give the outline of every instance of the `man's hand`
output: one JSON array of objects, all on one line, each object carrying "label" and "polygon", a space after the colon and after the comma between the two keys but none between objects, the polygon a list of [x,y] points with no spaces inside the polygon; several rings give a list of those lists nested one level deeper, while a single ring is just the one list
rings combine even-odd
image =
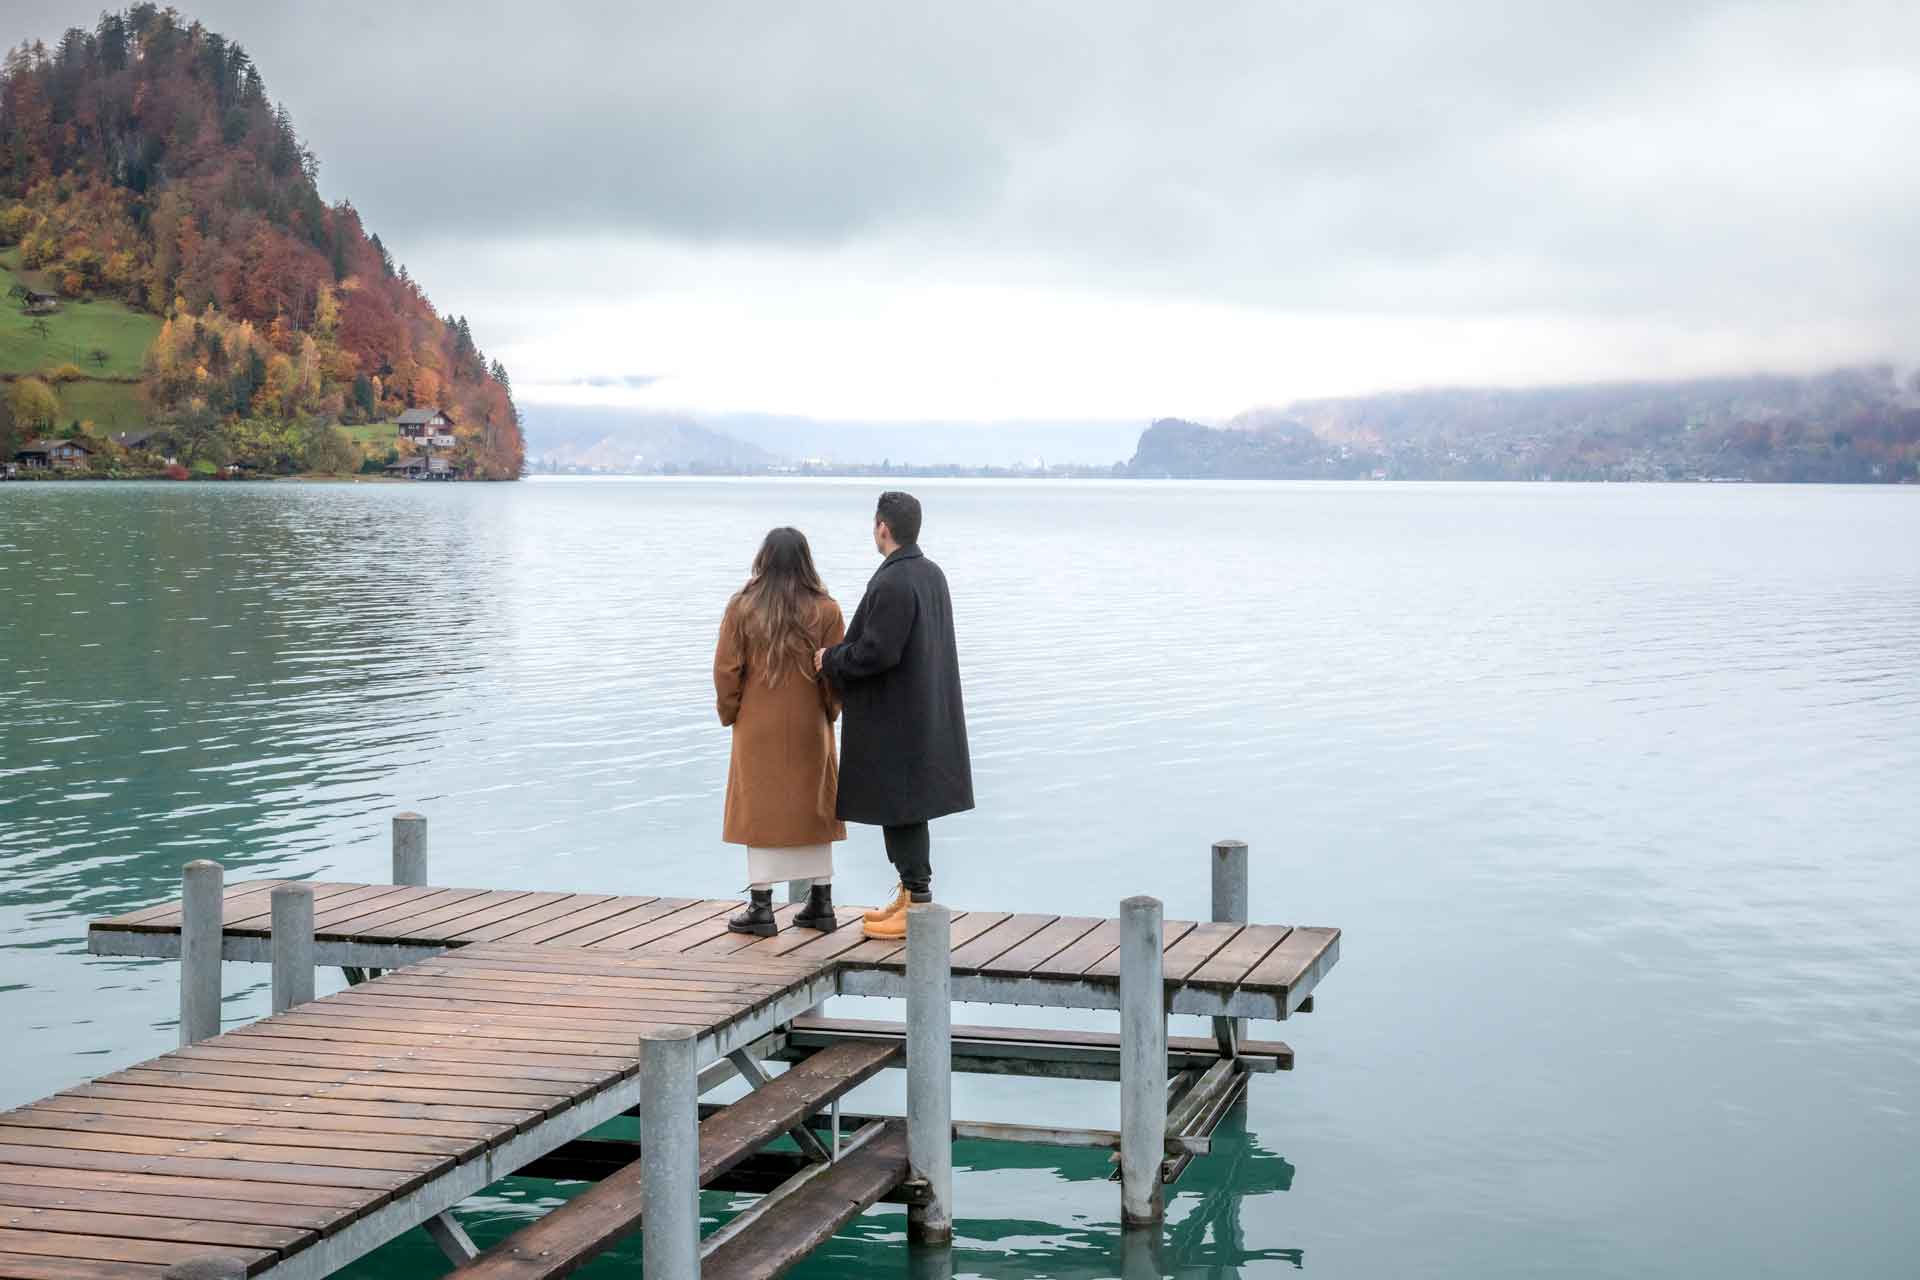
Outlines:
[{"label": "man's hand", "polygon": [[814,668],[817,674],[822,670],[824,658],[825,648],[819,648],[815,650],[814,659]]}]

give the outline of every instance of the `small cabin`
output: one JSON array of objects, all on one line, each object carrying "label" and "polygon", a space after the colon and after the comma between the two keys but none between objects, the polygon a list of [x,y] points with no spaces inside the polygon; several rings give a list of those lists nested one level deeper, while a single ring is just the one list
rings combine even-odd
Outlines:
[{"label": "small cabin", "polygon": [[65,470],[86,469],[95,451],[76,440],[41,438],[29,442],[15,453],[14,459],[23,469],[36,470],[42,469]]},{"label": "small cabin", "polygon": [[446,410],[437,408],[414,408],[404,411],[396,421],[399,438],[438,448],[452,448],[455,443],[453,418]]},{"label": "small cabin", "polygon": [[431,455],[415,455],[404,458],[383,468],[386,474],[404,479],[449,481],[455,477],[447,458]]}]

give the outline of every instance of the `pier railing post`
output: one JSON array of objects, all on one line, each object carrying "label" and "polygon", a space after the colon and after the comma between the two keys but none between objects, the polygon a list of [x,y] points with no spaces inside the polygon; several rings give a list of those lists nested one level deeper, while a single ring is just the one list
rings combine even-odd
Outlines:
[{"label": "pier railing post", "polygon": [[1165,1155],[1167,1071],[1166,1012],[1163,970],[1163,905],[1157,898],[1136,895],[1121,902],[1119,928],[1121,1027],[1120,1031],[1122,1223],[1127,1226],[1159,1223],[1163,1216],[1162,1165]]},{"label": "pier railing post", "polygon": [[639,1122],[642,1166],[643,1268],[645,1276],[698,1280],[700,1269],[700,1227],[698,1169],[698,1068],[695,1029],[682,1026],[653,1028],[641,1034],[639,1059],[642,1087]]},{"label": "pier railing post", "polygon": [[184,865],[180,956],[181,960],[180,1043],[184,1047],[219,1034],[221,1022],[223,926],[223,869],[218,862],[197,859]]},{"label": "pier railing post", "polygon": [[[1238,840],[1220,840],[1212,846],[1212,921],[1245,925],[1249,922],[1248,845]],[[1214,1018],[1215,1037],[1224,1050],[1230,1047],[1237,1053],[1238,1045],[1246,1039],[1247,1029],[1246,1019]]]},{"label": "pier railing post", "polygon": [[314,999],[315,948],[313,890],[309,883],[278,885],[270,895],[271,922],[272,1011],[277,1014]]},{"label": "pier railing post", "polygon": [[422,886],[428,884],[427,818],[417,813],[403,812],[392,818],[392,880],[395,885],[411,885]]},{"label": "pier railing post", "polygon": [[930,903],[910,906],[907,915],[907,1105],[910,1175],[927,1186],[924,1201],[908,1207],[909,1240],[926,1244],[950,1244],[952,1237],[952,1166],[951,913],[945,905]]}]

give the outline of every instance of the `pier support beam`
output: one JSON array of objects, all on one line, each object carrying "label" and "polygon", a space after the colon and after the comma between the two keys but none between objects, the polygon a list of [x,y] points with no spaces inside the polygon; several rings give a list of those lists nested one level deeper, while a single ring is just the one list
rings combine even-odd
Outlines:
[{"label": "pier support beam", "polygon": [[221,1017],[223,925],[223,869],[218,862],[197,859],[184,865],[181,938],[180,1041],[182,1048],[219,1034]]},{"label": "pier support beam", "polygon": [[[1249,921],[1248,845],[1240,840],[1221,840],[1212,845],[1212,921],[1246,925]],[[1223,1054],[1237,1055],[1238,1046],[1247,1039],[1247,1020],[1218,1017],[1213,1020],[1215,1035]]]},{"label": "pier support beam", "polygon": [[925,1200],[909,1206],[909,1241],[933,1245],[950,1244],[952,1237],[952,1162],[951,913],[945,905],[930,903],[911,906],[907,914],[907,967],[906,1050],[909,1169],[913,1179],[926,1185]]},{"label": "pier support beam", "polygon": [[271,939],[272,1011],[277,1014],[313,999],[315,991],[315,952],[313,891],[309,884],[298,883],[278,886],[271,891]]},{"label": "pier support beam", "polygon": [[1166,999],[1164,982],[1162,902],[1148,895],[1125,898],[1120,906],[1119,931],[1120,976],[1121,1170],[1123,1226],[1158,1224],[1165,1210],[1160,1170],[1165,1156],[1167,1101]]},{"label": "pier support beam", "polygon": [[392,880],[395,885],[423,886],[428,884],[428,866],[427,819],[418,813],[404,812],[392,818]]},{"label": "pier support beam", "polygon": [[699,1153],[696,1030],[672,1025],[643,1032],[639,1046],[639,1067],[643,1088],[640,1103],[644,1275],[697,1280],[700,1274]]}]

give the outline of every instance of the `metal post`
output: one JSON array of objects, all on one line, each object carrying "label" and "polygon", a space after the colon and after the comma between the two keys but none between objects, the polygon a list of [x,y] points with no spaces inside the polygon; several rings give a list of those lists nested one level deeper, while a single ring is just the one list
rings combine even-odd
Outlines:
[{"label": "metal post", "polygon": [[804,902],[808,897],[813,881],[810,877],[786,881],[786,902],[791,903]]},{"label": "metal post", "polygon": [[216,861],[196,860],[184,865],[181,947],[180,1043],[183,1047],[220,1034],[223,931],[223,869]]},{"label": "metal post", "polygon": [[1119,928],[1121,1026],[1120,1032],[1122,1225],[1158,1224],[1164,1212],[1161,1169],[1165,1154],[1167,1070],[1165,987],[1163,973],[1163,906],[1157,898],[1136,895],[1121,902]]},{"label": "metal post", "polygon": [[699,1280],[701,1251],[698,1174],[698,1104],[696,1031],[691,1027],[671,1026],[646,1030],[640,1037],[639,1067],[643,1084],[639,1121],[642,1158],[643,1266],[645,1275],[688,1280]]},{"label": "metal post", "polygon": [[414,812],[403,812],[392,818],[392,880],[395,885],[428,885],[428,871],[427,818]]},{"label": "metal post", "polygon": [[[1245,924],[1249,922],[1248,845],[1240,840],[1221,840],[1212,845],[1212,921]],[[1213,1020],[1215,1035],[1223,1051],[1237,1056],[1239,1046],[1247,1037],[1247,1020],[1218,1017]]]},{"label": "metal post", "polygon": [[906,1051],[909,1166],[911,1176],[927,1185],[925,1202],[909,1206],[909,1241],[927,1244],[948,1244],[952,1238],[952,1166],[951,913],[945,905],[929,903],[910,906],[907,915],[907,962]]},{"label": "metal post", "polygon": [[314,964],[315,950],[313,892],[310,884],[296,883],[276,887],[271,893],[272,1010],[277,1014],[314,999]]}]

